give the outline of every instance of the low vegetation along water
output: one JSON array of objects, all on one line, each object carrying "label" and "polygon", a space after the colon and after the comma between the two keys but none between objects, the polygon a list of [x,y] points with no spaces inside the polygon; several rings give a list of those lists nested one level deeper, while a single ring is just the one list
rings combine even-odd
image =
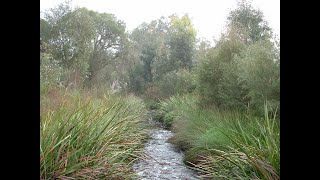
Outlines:
[{"label": "low vegetation along water", "polygon": [[150,133],[150,137],[149,141],[145,144],[144,151],[146,157],[132,166],[141,179],[187,179],[189,180],[198,179],[193,171],[187,168],[183,163],[183,156],[184,156],[183,152],[178,149],[168,142],[167,142],[169,138],[173,136],[172,132],[164,129],[158,124],[153,120],[151,118],[150,122],[153,126],[149,133]]}]

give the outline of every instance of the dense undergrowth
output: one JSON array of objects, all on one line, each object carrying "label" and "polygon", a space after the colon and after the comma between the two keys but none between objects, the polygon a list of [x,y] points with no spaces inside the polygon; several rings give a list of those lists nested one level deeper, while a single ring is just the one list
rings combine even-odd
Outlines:
[{"label": "dense undergrowth", "polygon": [[126,179],[134,177],[131,167],[132,162],[140,156],[146,134],[144,130],[141,122],[145,119],[147,111],[142,100],[134,96],[130,95],[124,97],[120,96],[104,94],[98,95],[92,92],[75,90],[71,91],[52,89],[41,95],[41,110],[40,135],[41,139],[40,146],[40,179]]},{"label": "dense undergrowth", "polygon": [[196,96],[185,95],[183,96],[175,96],[160,103],[157,113],[157,118],[163,122],[169,128],[176,134],[170,141],[185,150],[186,154],[184,162],[199,172],[203,178],[242,179],[279,179],[280,173],[280,136],[279,119],[276,114],[268,114],[268,106],[267,102],[264,107],[266,112],[264,117],[258,117],[238,111],[223,110],[215,108],[205,109],[198,106]]}]

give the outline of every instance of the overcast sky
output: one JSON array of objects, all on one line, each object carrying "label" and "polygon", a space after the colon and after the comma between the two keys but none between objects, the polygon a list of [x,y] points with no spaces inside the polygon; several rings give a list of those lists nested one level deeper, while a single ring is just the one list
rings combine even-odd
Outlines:
[{"label": "overcast sky", "polygon": [[[85,7],[91,10],[115,14],[118,19],[123,20],[126,24],[127,30],[131,31],[143,22],[149,22],[158,19],[162,16],[168,16],[175,13],[179,15],[188,14],[191,18],[199,38],[203,37],[213,42],[214,37],[216,40],[220,35],[226,23],[227,17],[230,11],[231,10],[236,8],[237,0],[73,0],[72,6]],[[265,19],[269,24],[275,34],[280,38],[280,0],[250,0],[254,8],[260,9],[263,12]],[[40,0],[40,11],[43,11],[65,1],[66,0]]]}]

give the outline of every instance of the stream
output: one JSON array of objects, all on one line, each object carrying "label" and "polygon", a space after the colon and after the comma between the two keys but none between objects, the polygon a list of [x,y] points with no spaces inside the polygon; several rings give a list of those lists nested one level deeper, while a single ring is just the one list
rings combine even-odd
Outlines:
[{"label": "stream", "polygon": [[146,144],[144,148],[145,158],[136,162],[133,166],[134,171],[136,172],[141,180],[150,180],[163,179],[172,180],[170,179],[193,180],[198,179],[193,171],[187,168],[183,163],[183,152],[178,149],[172,144],[166,141],[173,136],[173,133],[161,127],[161,125],[150,118],[149,122],[153,127],[150,131],[150,138]]}]

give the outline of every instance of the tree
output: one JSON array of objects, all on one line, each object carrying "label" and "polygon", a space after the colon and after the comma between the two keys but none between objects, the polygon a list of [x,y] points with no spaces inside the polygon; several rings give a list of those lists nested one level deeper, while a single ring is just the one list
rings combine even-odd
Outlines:
[{"label": "tree", "polygon": [[210,42],[208,40],[204,39],[199,39],[196,45],[195,50],[193,61],[193,65],[194,63],[195,65],[203,60],[208,52],[209,49],[213,47],[212,46]]},{"label": "tree", "polygon": [[251,44],[259,40],[267,40],[271,38],[271,29],[268,25],[268,24],[263,18],[263,13],[259,10],[254,9],[248,2],[244,1],[239,1],[238,6],[235,10],[231,11],[227,19],[228,19],[228,32],[229,34],[233,34],[242,41],[246,44]]},{"label": "tree", "polygon": [[242,87],[248,89],[248,96],[250,99],[250,104],[262,114],[264,113],[263,105],[266,100],[270,102],[272,108],[279,108],[280,98],[280,50],[269,41],[259,41],[254,44],[250,45],[247,50],[243,52],[241,56],[237,60],[239,64],[239,80],[245,82]]},{"label": "tree", "polygon": [[94,22],[95,34],[91,42],[93,42],[93,49],[90,56],[89,61],[89,72],[88,85],[92,85],[98,82],[97,76],[99,72],[114,62],[117,57],[119,57],[122,52],[123,47],[126,39],[125,32],[125,25],[123,21],[119,20],[112,14],[105,13],[101,13],[90,11],[90,15]]},{"label": "tree", "polygon": [[[165,83],[167,78],[179,81],[180,84],[183,84],[185,80],[189,80],[191,76],[187,73],[179,69],[191,70],[194,46],[195,42],[195,36],[196,34],[191,22],[190,18],[186,15],[180,18],[180,17],[174,15],[168,18],[162,17],[158,20],[154,20],[149,23],[143,23],[132,32],[130,38],[133,42],[137,50],[140,51],[140,59],[142,63],[142,72],[139,76],[142,76],[144,83],[138,83],[145,85],[144,89],[158,97],[161,95],[153,93],[162,90],[168,90],[171,92],[175,91],[174,84],[169,90]],[[137,64],[137,69],[140,69],[141,64]],[[130,78],[133,80],[142,79],[138,78]],[[192,84],[189,89],[194,89]],[[133,71],[138,77],[137,71]]]},{"label": "tree", "polygon": [[51,27],[49,23],[44,19],[40,18],[40,40],[41,38],[42,42],[46,42],[47,43],[50,37],[50,33]]},{"label": "tree", "polygon": [[[106,71],[108,65],[114,65],[115,58],[119,57],[123,50],[125,42],[127,38],[125,35],[125,24],[119,20],[112,14],[100,13],[82,8],[77,8],[73,11],[69,4],[65,3],[53,8],[45,14],[47,22],[51,28],[48,40],[48,44],[53,58],[59,61],[66,71],[65,79],[69,79],[72,77],[79,79],[81,84],[86,81],[88,86],[92,86],[101,80],[100,76],[103,78],[110,75]],[[47,26],[43,20],[42,24],[43,33]],[[66,80],[66,85],[68,85],[70,80]]]},{"label": "tree", "polygon": [[198,80],[198,88],[201,100],[203,101],[203,105],[210,105],[229,107],[244,107],[243,102],[245,94],[242,88],[239,84],[238,79],[238,73],[237,75],[238,68],[234,58],[242,52],[245,48],[245,45],[238,39],[234,38],[231,36],[223,35],[217,43],[215,47],[207,49],[206,54],[202,58],[197,68]]},{"label": "tree", "polygon": [[175,15],[173,15],[169,18],[171,18],[171,23],[169,31],[170,35],[169,46],[170,44],[170,56],[171,62],[175,62],[176,68],[179,67],[190,70],[192,66],[192,61],[194,50],[194,46],[195,42],[196,32],[188,15],[185,15],[180,18]]},{"label": "tree", "polygon": [[89,11],[85,8],[80,8],[73,10],[70,8],[68,4],[62,5],[61,4],[56,8],[51,9],[51,11],[46,13],[46,17],[48,21],[52,28],[50,33],[49,44],[51,52],[53,58],[59,61],[59,62],[64,68],[66,73],[65,76],[65,85],[69,85],[71,83],[81,85],[87,77],[88,75],[89,62],[88,61],[92,47],[91,44],[91,40],[93,37],[95,32],[93,19],[89,15]]},{"label": "tree", "polygon": [[217,57],[218,57],[218,50],[214,48],[210,48],[203,58],[198,64],[196,68],[197,80],[197,88],[200,100],[202,106],[218,106],[219,101],[218,100],[218,85],[221,84],[222,74],[223,72],[221,71],[220,64]]},{"label": "tree", "polygon": [[160,19],[151,21],[149,24],[145,23],[142,24],[132,32],[131,37],[135,44],[137,49],[141,52],[140,55],[140,59],[143,63],[144,69],[144,78],[146,82],[151,83],[154,81],[154,75],[158,80],[165,72],[163,71],[168,71],[167,66],[168,61],[167,57],[168,49],[166,42],[167,42],[168,25],[163,17]]},{"label": "tree", "polygon": [[[261,80],[255,79],[259,77],[258,71],[262,73],[273,70],[265,75],[267,77],[276,76],[276,71],[274,67],[266,62],[262,62],[260,56],[264,56],[263,54],[274,52],[271,47],[267,48],[270,45],[261,45],[261,42],[269,42],[271,45],[270,39],[272,31],[264,20],[261,12],[252,8],[252,6],[244,1],[238,4],[237,9],[231,11],[228,20],[228,26],[227,33],[223,34],[215,47],[205,51],[206,55],[202,57],[197,68],[198,80],[198,91],[203,105],[214,105],[222,107],[244,109],[249,104],[255,104],[255,108],[262,108],[264,100],[268,97],[270,99],[270,91],[276,94],[277,88],[277,80],[273,81],[275,83],[271,91],[268,84],[263,84]],[[256,64],[259,58],[261,60],[260,65],[265,64],[264,68],[253,66],[249,64]],[[255,51],[260,52],[260,55],[253,53]],[[261,89],[260,95],[257,94],[260,87]]]}]

